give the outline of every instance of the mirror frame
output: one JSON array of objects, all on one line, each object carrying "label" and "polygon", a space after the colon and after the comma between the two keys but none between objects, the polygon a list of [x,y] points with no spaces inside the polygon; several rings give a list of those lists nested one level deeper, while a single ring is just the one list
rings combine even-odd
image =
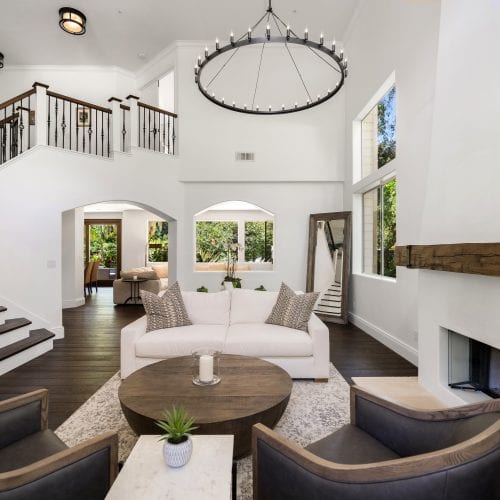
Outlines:
[{"label": "mirror frame", "polygon": [[343,212],[339,212],[311,214],[309,222],[309,239],[306,287],[306,292],[314,291],[315,252],[317,240],[317,222],[321,221],[340,220],[345,220],[344,241],[344,257],[342,265],[342,283],[341,306],[341,315],[337,317],[315,313],[322,321],[327,322],[344,324],[348,324],[348,314],[349,286],[351,259],[352,219],[352,212],[347,211]]}]

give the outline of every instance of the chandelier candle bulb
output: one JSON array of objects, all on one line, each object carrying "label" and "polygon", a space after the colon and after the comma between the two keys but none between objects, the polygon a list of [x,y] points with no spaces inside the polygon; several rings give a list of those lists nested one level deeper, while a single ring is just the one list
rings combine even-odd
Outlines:
[{"label": "chandelier candle bulb", "polygon": [[271,25],[267,24],[266,29],[266,36],[269,41],[270,38],[270,26]]},{"label": "chandelier candle bulb", "polygon": [[291,30],[289,25],[287,25],[286,30],[286,36],[288,40],[290,38]]},{"label": "chandelier candle bulb", "polygon": [[252,35],[252,30],[249,26],[247,34],[248,40],[250,43]]},{"label": "chandelier candle bulb", "polygon": [[309,98],[306,102],[307,106],[311,105],[310,104],[310,102]]},{"label": "chandelier candle bulb", "polygon": [[340,51],[340,52],[339,56],[341,61],[342,61],[344,57],[344,52],[342,48]]},{"label": "chandelier candle bulb", "polygon": [[194,68],[194,74],[197,75],[198,73],[198,65],[195,65]]},{"label": "chandelier candle bulb", "polygon": [[324,43],[324,37],[323,33],[320,34],[320,38],[319,45],[321,45],[321,47]]},{"label": "chandelier candle bulb", "polygon": [[199,377],[200,381],[204,383],[210,383],[213,379],[213,366],[214,368],[213,356],[207,355],[202,355],[199,359]]},{"label": "chandelier candle bulb", "polygon": [[317,100],[319,101],[321,97],[319,93],[317,96]]},{"label": "chandelier candle bulb", "polygon": [[205,56],[205,58],[209,58],[208,57],[209,52],[208,47],[205,47],[205,52],[204,50]]},{"label": "chandelier candle bulb", "polygon": [[259,105],[256,105],[256,111],[259,111]]},{"label": "chandelier candle bulb", "polygon": [[335,53],[336,49],[336,41],[334,40],[333,39],[332,46],[331,50],[333,54]]},{"label": "chandelier candle bulb", "polygon": [[285,109],[285,105],[283,103],[281,107],[282,111],[286,110]]},{"label": "chandelier candle bulb", "polygon": [[298,108],[298,104],[299,103],[295,102],[294,107],[296,110]]},{"label": "chandelier candle bulb", "polygon": [[198,55],[198,60],[197,58],[198,66],[202,65],[201,64],[201,57],[202,56]]},{"label": "chandelier candle bulb", "polygon": [[217,37],[215,41],[215,45],[217,52],[220,48],[220,44],[218,38]]},{"label": "chandelier candle bulb", "polygon": [[230,43],[233,44],[234,44],[234,34],[231,30],[230,37]]},{"label": "chandelier candle bulb", "polygon": [[272,107],[270,104],[268,109],[270,113],[272,111]]},{"label": "chandelier candle bulb", "polygon": [[223,96],[221,100],[222,104],[224,104],[225,100]]},{"label": "chandelier candle bulb", "polygon": [[305,28],[304,35],[304,40],[307,41],[308,39],[308,30],[309,29]]}]

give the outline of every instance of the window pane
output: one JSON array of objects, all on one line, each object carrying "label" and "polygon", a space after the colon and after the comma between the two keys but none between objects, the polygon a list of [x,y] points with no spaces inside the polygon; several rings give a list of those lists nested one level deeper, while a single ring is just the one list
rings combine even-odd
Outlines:
[{"label": "window pane", "polygon": [[396,278],[396,268],[394,260],[394,253],[396,242],[396,178],[387,183],[382,187],[383,195],[383,260],[383,272],[384,276],[392,277]]},{"label": "window pane", "polygon": [[228,244],[238,242],[238,226],[237,222],[201,221],[196,221],[196,262],[225,262],[227,259],[226,253]]},{"label": "window pane", "polygon": [[361,157],[362,177],[366,177],[388,163],[396,157],[396,88],[392,87],[379,102],[366,116],[361,122]]},{"label": "window pane", "polygon": [[149,221],[148,238],[148,262],[168,262],[168,223],[164,221]]},{"label": "window pane", "polygon": [[245,222],[245,262],[273,262],[272,250],[273,242],[273,222],[267,221],[263,222]]},{"label": "window pane", "polygon": [[380,234],[379,199],[379,187],[368,192],[363,195],[363,272],[371,274],[378,274],[380,258],[379,236]]},{"label": "window pane", "polygon": [[379,103],[377,107],[378,111],[378,168],[383,166],[395,158],[396,154],[396,110],[395,106],[396,100],[396,90],[394,86],[383,98]]}]

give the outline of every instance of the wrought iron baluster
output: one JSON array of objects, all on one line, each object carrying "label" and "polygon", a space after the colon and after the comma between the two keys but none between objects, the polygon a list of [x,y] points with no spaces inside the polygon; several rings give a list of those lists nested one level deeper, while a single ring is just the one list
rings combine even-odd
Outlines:
[{"label": "wrought iron baluster", "polygon": [[76,107],[76,125],[75,123],[76,131],[76,151],[80,150],[79,149],[79,120],[79,106],[77,102]]},{"label": "wrought iron baluster", "polygon": [[104,113],[101,113],[101,156],[104,156]]},{"label": "wrought iron baluster", "polygon": [[86,142],[85,133],[85,128],[86,118],[85,107],[82,107],[82,118],[83,122],[82,127],[83,127],[82,134],[82,152],[85,153]]},{"label": "wrought iron baluster", "polygon": [[70,100],[69,103],[69,125],[70,123],[69,130],[69,148],[71,151],[72,147],[72,104]]},{"label": "wrought iron baluster", "polygon": [[175,131],[175,121],[176,121],[175,117],[173,117],[172,122],[172,154],[175,155],[175,142],[176,138]]},{"label": "wrought iron baluster", "polygon": [[66,121],[66,117],[65,110],[66,106],[65,105],[66,101],[64,100],[62,100],[62,121],[61,125],[62,133],[62,147],[64,150],[65,146],[65,139]]},{"label": "wrought iron baluster", "polygon": [[110,137],[109,133],[110,127],[110,114],[108,111],[107,116],[107,156],[110,157]]},{"label": "wrought iron baluster", "polygon": [[148,149],[151,149],[151,110],[148,109]]},{"label": "wrought iron baluster", "polygon": [[125,109],[122,109],[122,151],[125,152],[125,143],[126,129],[125,120],[126,118]]},{"label": "wrought iron baluster", "polygon": [[88,133],[88,145],[89,149],[88,153],[91,154],[92,141],[91,140],[93,131],[92,130],[92,108],[88,108],[89,118],[89,125],[87,133]]},{"label": "wrought iron baluster", "polygon": [[55,100],[55,118],[54,135],[55,145],[57,148],[58,144],[58,106],[59,100],[57,97]]},{"label": "wrought iron baluster", "polygon": [[28,99],[28,149],[32,148],[31,147],[31,97],[29,94]]},{"label": "wrought iron baluster", "polygon": [[143,108],[143,145],[144,149],[146,147],[145,140],[145,133],[146,129],[145,122],[145,108]]},{"label": "wrought iron baluster", "polygon": [[23,117],[23,111],[24,113],[25,109],[23,106],[23,100],[21,99],[20,105],[17,109],[19,110],[19,123],[20,121],[19,127],[20,145],[19,150],[19,154],[22,154],[23,150],[23,132],[24,128]]},{"label": "wrought iron baluster", "polygon": [[165,149],[165,114],[163,114],[163,152]]},{"label": "wrought iron baluster", "polygon": [[51,118],[50,114],[51,106],[51,98],[49,94],[48,99],[48,107],[47,126],[47,145],[50,145],[50,128]]},{"label": "wrought iron baluster", "polygon": [[171,129],[170,116],[168,116],[168,125],[167,142],[168,140],[167,147],[167,154],[170,154],[170,147]]},{"label": "wrought iron baluster", "polygon": [[14,141],[15,143],[13,127],[14,119],[14,105],[12,104],[11,110],[11,114],[12,116],[10,122],[10,158],[12,159],[14,156]]},{"label": "wrought iron baluster", "polygon": [[98,111],[96,108],[95,113],[95,154],[98,155]]}]

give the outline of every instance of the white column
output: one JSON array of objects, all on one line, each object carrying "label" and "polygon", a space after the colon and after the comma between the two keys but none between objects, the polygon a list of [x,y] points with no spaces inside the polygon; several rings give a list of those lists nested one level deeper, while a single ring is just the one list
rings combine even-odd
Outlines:
[{"label": "white column", "polygon": [[47,145],[47,114],[48,110],[47,99],[47,90],[49,86],[35,81],[33,85],[36,91],[35,106],[35,145]]},{"label": "white column", "polygon": [[134,147],[138,147],[139,120],[139,114],[137,105],[139,98],[130,94],[127,98],[128,104],[130,108],[130,144],[131,148]]},{"label": "white column", "polygon": [[241,221],[238,221],[238,243],[242,245],[242,249],[241,246],[238,251],[238,262],[240,263],[244,263],[245,261],[245,251],[244,247],[245,243],[245,221]]},{"label": "white column", "polygon": [[122,100],[115,97],[112,97],[107,101],[111,103],[112,115],[112,152],[122,152],[122,115],[121,111],[120,104]]}]

